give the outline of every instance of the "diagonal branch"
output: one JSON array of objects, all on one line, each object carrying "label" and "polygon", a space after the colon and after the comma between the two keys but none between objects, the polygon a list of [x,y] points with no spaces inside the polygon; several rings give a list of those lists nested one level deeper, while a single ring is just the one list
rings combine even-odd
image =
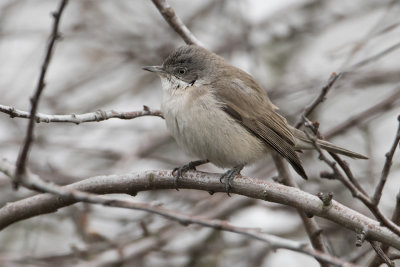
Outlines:
[{"label": "diagonal branch", "polygon": [[17,162],[17,166],[14,183],[15,188],[17,188],[22,176],[26,170],[26,163],[28,158],[30,147],[34,137],[33,136],[35,121],[34,119],[37,111],[41,94],[45,86],[45,78],[47,71],[49,65],[51,60],[54,47],[56,42],[60,38],[58,30],[61,16],[68,1],[69,0],[62,0],[57,11],[52,14],[54,21],[50,38],[46,51],[44,60],[42,64],[38,82],[34,95],[31,99],[31,106],[30,117],[25,138],[23,147],[20,151]]},{"label": "diagonal branch", "polygon": [[400,116],[399,114],[397,120],[398,118],[399,123],[396,135],[393,143],[389,151],[385,154],[386,159],[381,175],[380,180],[377,186],[374,194],[372,198],[371,197],[371,201],[374,205],[378,206],[381,198],[383,189],[390,171],[392,164],[393,157],[397,147],[399,145],[400,139]]},{"label": "diagonal branch", "polygon": [[168,23],[177,34],[184,40],[186,44],[192,44],[200,46],[203,46],[201,42],[197,39],[185,25],[182,21],[176,14],[174,10],[166,1],[167,0],[152,0],[152,1],[161,14]]},{"label": "diagonal branch", "polygon": [[300,127],[303,123],[303,119],[301,118],[309,116],[315,109],[318,105],[322,103],[326,98],[326,96],[335,83],[342,75],[342,73],[337,74],[333,72],[327,82],[321,89],[320,93],[310,104],[305,107],[301,115],[298,120],[295,124],[294,128],[300,128]]},{"label": "diagonal branch", "polygon": [[381,210],[375,205],[372,202],[370,198],[363,193],[349,180],[341,173],[339,169],[336,165],[336,162],[329,160],[325,155],[322,150],[316,142],[314,137],[313,139],[307,132],[305,132],[310,140],[313,142],[314,148],[318,151],[320,160],[324,161],[333,171],[333,175],[324,172],[320,174],[322,178],[330,178],[335,177],[347,187],[355,198],[359,199],[372,213],[382,224],[388,228],[394,233],[400,237],[400,227],[393,222],[383,214]]},{"label": "diagonal branch", "polygon": [[343,71],[344,74],[351,72],[355,70],[378,60],[383,57],[400,48],[400,42],[398,42],[391,46],[374,55],[370,57],[360,61],[351,66]]},{"label": "diagonal branch", "polygon": [[385,111],[389,110],[398,105],[400,98],[400,88],[399,86],[394,89],[394,93],[393,93],[380,102],[369,108],[361,112],[350,117],[345,121],[337,125],[323,134],[326,139],[329,139],[342,133],[349,129],[358,125],[362,122],[367,120]]},{"label": "diagonal branch", "polygon": [[[297,210],[303,222],[304,227],[311,242],[312,246],[316,249],[325,253],[329,254],[329,249],[325,246],[323,238],[321,229],[314,218],[310,218],[305,212],[301,210]],[[280,177],[284,185],[292,187],[298,188],[298,186],[291,175],[287,164],[282,157],[275,153],[273,153],[272,156]],[[320,261],[321,267],[330,266],[323,262]]]}]

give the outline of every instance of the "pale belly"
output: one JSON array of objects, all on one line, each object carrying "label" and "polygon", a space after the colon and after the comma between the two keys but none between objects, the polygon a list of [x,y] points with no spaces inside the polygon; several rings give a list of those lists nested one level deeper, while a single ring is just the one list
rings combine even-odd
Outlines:
[{"label": "pale belly", "polygon": [[267,148],[259,139],[255,137],[217,106],[217,102],[210,96],[206,95],[199,96],[194,100],[189,98],[185,95],[175,96],[164,96],[164,100],[162,105],[162,109],[166,122],[168,128],[178,144],[182,148],[189,153],[201,159],[207,159],[214,164],[221,167],[233,167],[242,164],[250,164],[264,157],[267,152]]}]

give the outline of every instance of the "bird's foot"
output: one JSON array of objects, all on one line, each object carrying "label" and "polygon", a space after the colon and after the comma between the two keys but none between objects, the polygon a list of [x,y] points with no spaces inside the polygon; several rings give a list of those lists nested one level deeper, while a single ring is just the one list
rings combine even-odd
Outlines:
[{"label": "bird's foot", "polygon": [[222,180],[225,179],[225,188],[226,192],[230,197],[230,191],[232,187],[232,182],[235,176],[240,174],[241,170],[244,168],[244,164],[240,164],[242,165],[238,165],[231,169],[225,172],[220,178],[220,182],[222,183]]},{"label": "bird's foot", "polygon": [[195,161],[192,161],[187,164],[180,167],[177,167],[173,169],[172,173],[175,177],[174,183],[175,185],[176,190],[178,190],[179,192],[178,185],[178,180],[183,177],[182,176],[184,173],[190,170],[196,170],[196,166],[198,166],[210,162],[207,160],[199,160]]}]

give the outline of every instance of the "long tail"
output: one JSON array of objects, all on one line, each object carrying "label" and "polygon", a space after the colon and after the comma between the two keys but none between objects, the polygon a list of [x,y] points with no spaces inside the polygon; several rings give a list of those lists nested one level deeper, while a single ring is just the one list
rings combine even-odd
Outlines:
[{"label": "long tail", "polygon": [[[364,159],[368,159],[369,158],[363,155],[349,150],[335,145],[329,142],[323,140],[317,139],[317,143],[321,148],[330,152],[341,154],[352,158]],[[295,148],[300,150],[303,149],[313,149],[314,147],[311,140],[309,140],[309,139],[305,133],[299,130],[292,127],[290,128],[296,140],[296,144]]]}]

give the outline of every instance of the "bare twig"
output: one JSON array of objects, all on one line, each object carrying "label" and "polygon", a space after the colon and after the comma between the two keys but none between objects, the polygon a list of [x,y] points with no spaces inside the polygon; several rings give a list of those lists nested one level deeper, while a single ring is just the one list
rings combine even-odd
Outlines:
[{"label": "bare twig", "polygon": [[399,42],[380,52],[355,64],[344,70],[343,73],[348,73],[353,71],[368,64],[377,60],[394,51],[400,48],[400,42]]},{"label": "bare twig", "polygon": [[[306,132],[305,132],[310,140],[313,142],[315,148],[318,152],[321,160],[325,162],[333,171],[334,177],[340,181],[349,189],[353,196],[357,198],[363,202],[363,203],[381,223],[387,227],[396,234],[400,237],[400,227],[394,223],[388,218],[384,215],[378,207],[372,203],[370,198],[362,193],[361,191],[342,174],[336,165],[336,162],[330,161],[325,155],[319,146],[311,136]],[[325,174],[321,174],[321,176],[325,176]]]},{"label": "bare twig", "polygon": [[164,18],[177,34],[184,40],[186,44],[194,44],[199,46],[203,46],[201,42],[197,39],[185,25],[182,21],[176,14],[174,10],[166,1],[167,0],[152,0],[152,1],[159,11]]},{"label": "bare twig", "polygon": [[370,242],[370,243],[372,247],[375,251],[376,253],[382,260],[384,262],[390,267],[395,267],[394,263],[390,260],[390,258],[386,255],[377,242],[374,241]]},{"label": "bare twig", "polygon": [[397,120],[398,118],[399,123],[396,135],[393,143],[389,151],[385,154],[386,159],[381,175],[379,183],[378,183],[371,201],[374,205],[378,206],[380,201],[383,189],[390,171],[392,164],[393,157],[400,140],[400,116],[399,114]]},{"label": "bare twig", "polygon": [[302,124],[303,123],[303,119],[301,118],[309,116],[319,104],[323,102],[326,98],[326,96],[329,91],[337,80],[341,77],[342,73],[336,74],[336,72],[332,73],[326,84],[322,87],[320,93],[310,104],[306,106],[298,120],[295,124],[295,128],[299,128]]},{"label": "bare twig", "polygon": [[[93,112],[81,114],[59,115],[53,115],[38,113],[36,113],[34,121],[38,123],[43,122],[47,123],[54,122],[60,122],[73,123],[78,124],[88,122],[97,122],[114,118],[124,119],[126,120],[133,119],[138,117],[147,116],[157,116],[163,118],[162,114],[160,110],[152,110],[145,106],[143,110],[139,111],[131,111],[123,112],[112,110],[105,111],[101,110],[97,110],[96,112]],[[24,111],[18,110],[13,107],[8,106],[0,105],[0,112],[8,114],[13,118],[15,117],[22,118],[30,118],[30,113]]]},{"label": "bare twig", "polygon": [[31,107],[29,123],[28,125],[23,147],[20,151],[17,162],[17,167],[15,175],[14,186],[17,188],[22,176],[26,170],[26,164],[31,144],[33,140],[33,135],[35,122],[34,121],[35,116],[39,104],[39,100],[42,92],[45,86],[45,78],[48,67],[52,57],[52,54],[56,41],[60,38],[58,30],[61,16],[68,1],[69,0],[62,0],[57,11],[52,14],[54,21],[50,38],[48,45],[46,49],[46,54],[43,62],[41,68],[41,70],[37,86],[34,95],[31,99]]},{"label": "bare twig", "polygon": [[346,175],[349,181],[358,189],[360,193],[365,194],[363,195],[368,196],[367,192],[364,189],[360,184],[356,178],[354,177],[352,172],[347,162],[343,161],[337,154],[330,152],[329,153],[333,159],[337,162]]},{"label": "bare twig", "polygon": [[[295,124],[295,128],[299,128],[302,124],[303,120],[302,119],[303,116],[307,117],[308,115],[312,113],[315,108],[326,99],[326,96],[329,91],[337,80],[343,75],[353,71],[359,68],[377,60],[386,55],[400,48],[400,43],[396,43],[390,47],[376,54],[353,65],[338,74],[334,73],[333,72],[326,84],[322,87],[319,95],[305,108],[300,117]],[[394,102],[397,99],[390,99]],[[369,108],[367,111],[371,112]],[[349,125],[353,124],[349,122]]]},{"label": "bare twig", "polygon": [[351,117],[344,122],[336,126],[325,133],[324,132],[325,139],[329,139],[340,134],[344,132],[350,128],[358,125],[362,122],[382,112],[392,109],[396,103],[400,101],[400,87],[394,88],[394,93],[390,95],[386,98],[377,104]]},{"label": "bare twig", "polygon": [[[317,223],[314,218],[309,218],[305,212],[301,210],[297,210],[302,220],[307,233],[313,247],[318,250],[329,254],[328,250],[325,245],[323,240],[322,231]],[[298,188],[296,183],[290,173],[287,165],[283,158],[277,154],[273,152],[272,156],[280,177],[284,184],[291,187]],[[320,263],[322,267],[327,266],[327,264],[323,262]]]}]

